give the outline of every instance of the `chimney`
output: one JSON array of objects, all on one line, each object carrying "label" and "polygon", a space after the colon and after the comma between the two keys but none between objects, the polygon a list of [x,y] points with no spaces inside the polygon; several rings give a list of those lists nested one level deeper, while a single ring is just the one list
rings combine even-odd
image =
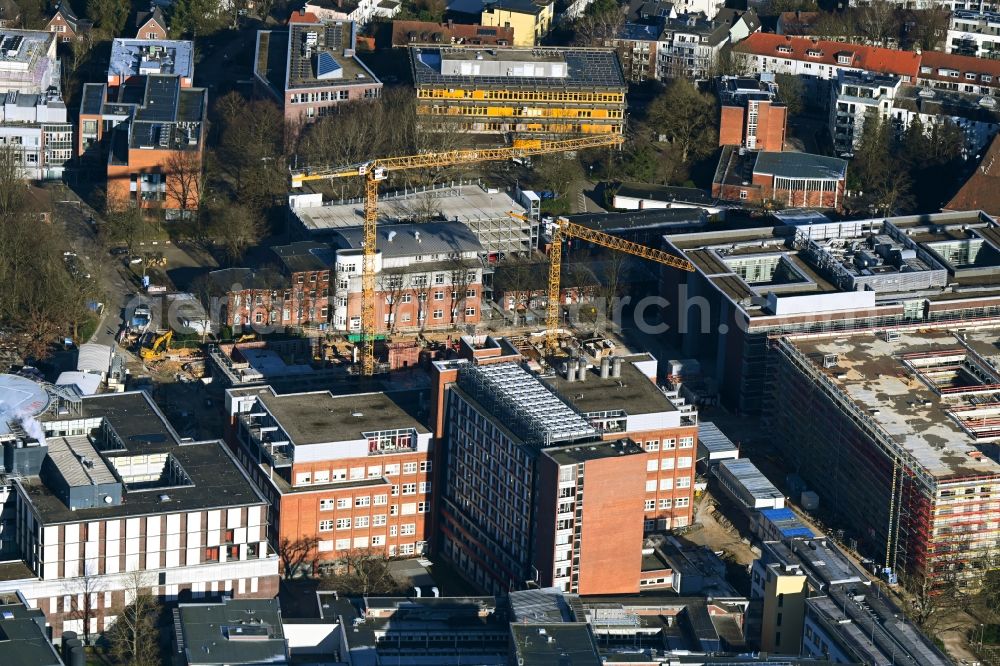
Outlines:
[{"label": "chimney", "polygon": [[612,360],[612,369],[611,376],[614,378],[620,378],[621,374],[621,366],[622,362],[621,357],[616,356]]},{"label": "chimney", "polygon": [[571,359],[566,361],[563,367],[564,372],[566,378],[568,382],[574,382],[576,378],[575,365],[576,362],[575,359]]},{"label": "chimney", "polygon": [[447,22],[447,23],[449,30],[453,30],[454,23],[453,19],[449,18]]},{"label": "chimney", "polygon": [[606,379],[610,376],[611,358],[606,356],[601,359],[600,374],[601,379]]},{"label": "chimney", "polygon": [[587,376],[588,366],[586,360],[581,358],[577,360],[578,368],[577,367],[578,375],[578,380],[582,382],[586,380]]}]

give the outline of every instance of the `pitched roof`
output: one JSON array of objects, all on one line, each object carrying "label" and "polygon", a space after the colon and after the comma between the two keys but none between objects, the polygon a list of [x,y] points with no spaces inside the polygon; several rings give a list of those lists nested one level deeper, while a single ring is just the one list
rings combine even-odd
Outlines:
[{"label": "pitched roof", "polygon": [[[376,247],[386,257],[403,257],[440,254],[446,258],[454,253],[483,252],[483,248],[477,237],[466,225],[459,222],[437,222],[379,225],[377,232]],[[361,249],[363,239],[363,229],[359,227],[336,229],[333,241],[341,248]]]},{"label": "pitched roof", "polygon": [[14,0],[0,0],[0,19],[11,21],[11,20],[15,20],[20,16],[21,12],[20,8]]},{"label": "pitched roof", "polygon": [[140,11],[136,13],[135,24],[137,31],[151,21],[154,22],[165,30],[168,28],[164,14],[159,6],[153,6],[151,10],[145,11]]},{"label": "pitched roof", "polygon": [[296,23],[307,24],[317,24],[321,22],[321,20],[316,14],[302,10],[297,10],[292,13],[288,20],[288,24]]},{"label": "pitched roof", "polygon": [[60,14],[67,24],[76,32],[80,21],[73,11],[71,6],[67,3],[60,1],[56,6],[52,18]]},{"label": "pitched roof", "polygon": [[[877,72],[887,72],[916,79],[922,57],[919,53],[870,46],[801,37],[784,36],[771,33],[756,32],[735,46],[736,51],[764,56],[811,62]],[[850,64],[841,63],[838,59],[844,56],[850,57]],[[779,47],[790,50],[778,51]],[[812,56],[806,52],[819,53]]]},{"label": "pitched roof", "polygon": [[942,210],[949,211],[982,210],[993,216],[1000,215],[1000,162],[1000,135],[996,135],[983,157],[979,165],[962,186],[952,199],[944,206]]},{"label": "pitched roof", "polygon": [[[993,87],[1000,87],[1000,61],[991,59],[932,51],[925,51],[921,56],[919,78],[938,80],[944,80],[953,82],[960,81],[967,83],[972,80],[967,78],[967,74],[976,74],[976,83],[989,85]],[[958,72],[958,77],[945,75],[941,70],[949,70]],[[983,75],[989,78],[984,79]]]}]

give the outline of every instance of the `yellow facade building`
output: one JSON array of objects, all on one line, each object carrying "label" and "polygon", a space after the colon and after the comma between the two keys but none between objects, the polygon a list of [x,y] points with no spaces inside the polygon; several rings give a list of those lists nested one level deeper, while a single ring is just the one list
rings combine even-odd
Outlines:
[{"label": "yellow facade building", "polygon": [[808,595],[808,587],[807,578],[799,567],[774,563],[766,567],[761,623],[761,650],[769,653],[782,654],[798,654],[800,649],[805,612],[805,600]]},{"label": "yellow facade building", "polygon": [[418,120],[422,126],[443,131],[470,133],[551,137],[578,136],[582,134],[620,134],[624,132],[626,83],[616,54],[609,49],[535,48],[466,48],[410,47],[410,57],[417,97]]},{"label": "yellow facade building", "polygon": [[514,30],[514,46],[533,46],[538,44],[543,36],[547,34],[551,28],[554,15],[554,1],[536,3],[531,0],[498,0],[491,2],[487,2],[483,7],[480,19],[481,26],[509,27]]}]

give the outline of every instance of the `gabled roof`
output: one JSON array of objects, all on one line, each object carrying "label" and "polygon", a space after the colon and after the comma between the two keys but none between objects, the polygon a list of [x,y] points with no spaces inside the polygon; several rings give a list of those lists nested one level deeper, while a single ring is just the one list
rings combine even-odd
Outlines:
[{"label": "gabled roof", "polygon": [[982,210],[992,216],[1000,215],[1000,135],[996,135],[976,169],[951,200],[942,209],[946,211]]},{"label": "gabled roof", "polygon": [[20,8],[14,0],[0,0],[0,19],[10,21],[15,20],[20,16],[21,12]]},{"label": "gabled roof", "polygon": [[297,10],[291,14],[287,22],[289,24],[297,23],[306,24],[316,24],[321,23],[321,19],[316,14],[302,10]]},{"label": "gabled roof", "polygon": [[[796,60],[877,72],[888,72],[916,79],[922,57],[919,53],[870,46],[815,39],[804,37],[794,37],[758,32],[751,35],[734,47],[736,51],[755,55]],[[846,58],[848,62],[840,62]]]},{"label": "gabled roof", "polygon": [[167,29],[167,23],[164,14],[159,6],[153,6],[151,10],[147,11],[141,11],[137,12],[135,20],[135,25],[137,33],[147,24],[151,22],[155,23],[161,27],[165,32]]},{"label": "gabled roof", "polygon": [[80,20],[73,11],[71,6],[67,3],[60,1],[56,6],[52,18],[54,19],[56,16],[61,15],[63,19],[72,29],[75,33],[77,31],[80,24]]},{"label": "gabled roof", "polygon": [[[973,83],[995,87],[1000,87],[1000,61],[991,59],[932,51],[927,51],[922,54],[920,62],[920,70],[919,77],[923,79],[942,80],[954,82]],[[941,70],[957,72],[957,76],[949,76]],[[966,78],[968,74],[975,74],[975,79]]]}]

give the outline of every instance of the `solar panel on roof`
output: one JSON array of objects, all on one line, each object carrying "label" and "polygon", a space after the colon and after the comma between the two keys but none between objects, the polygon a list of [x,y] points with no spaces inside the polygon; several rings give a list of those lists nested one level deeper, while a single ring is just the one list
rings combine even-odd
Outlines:
[{"label": "solar panel on roof", "polygon": [[342,74],[342,67],[336,61],[330,52],[322,51],[317,54],[317,79],[340,78]]}]

